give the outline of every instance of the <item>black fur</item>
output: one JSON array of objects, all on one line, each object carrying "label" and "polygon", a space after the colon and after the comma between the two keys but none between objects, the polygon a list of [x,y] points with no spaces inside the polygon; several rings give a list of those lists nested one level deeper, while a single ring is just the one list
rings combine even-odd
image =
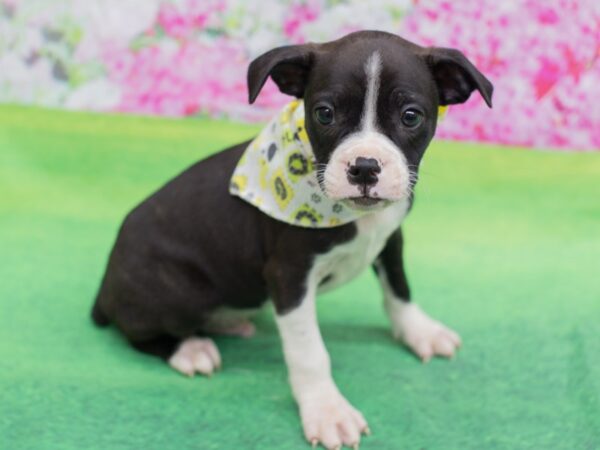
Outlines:
[{"label": "black fur", "polygon": [[[316,256],[352,239],[358,231],[354,223],[328,229],[306,229],[289,225],[272,219],[228,191],[230,177],[248,143],[242,143],[195,164],[153,194],[128,214],[118,234],[92,313],[93,318],[98,325],[115,324],[137,349],[166,358],[171,354],[179,340],[202,332],[208,318],[218,307],[257,308],[271,297],[278,314],[285,314],[300,303],[306,288],[306,276]],[[326,164],[333,149],[359,126],[364,101],[366,77],[364,70],[365,60],[376,50],[380,52],[383,62],[377,114],[381,131],[404,152],[412,171],[416,174],[421,158],[435,131],[438,105],[465,101],[475,88],[491,103],[492,86],[459,52],[440,49],[424,49],[393,35],[379,32],[359,32],[330,43],[282,47],[271,51],[251,63],[248,74],[249,100],[253,103],[269,75],[277,83],[282,92],[305,99],[306,127],[317,161]],[[402,238],[399,232],[391,237],[379,258],[397,295],[408,300],[409,293],[401,256]],[[423,124],[413,130],[403,126],[400,117],[407,107],[417,108],[426,116]],[[316,121],[313,110],[321,104],[335,109],[335,123],[326,127]]]},{"label": "black fur", "polygon": [[[409,301],[411,297],[408,283],[404,268],[403,253],[403,237],[401,228],[397,228],[399,229],[389,237],[384,248],[377,259],[385,273],[392,289],[396,297],[405,301]],[[374,265],[374,269],[376,272],[381,269]]]},{"label": "black fur", "polygon": [[309,269],[314,255],[325,252],[337,244],[351,239],[356,231],[353,224],[331,229],[304,229],[276,221],[242,200],[229,194],[228,188],[230,175],[248,143],[243,143],[219,153],[189,168],[143,202],[126,217],[114,246],[93,312],[93,319],[100,324],[113,323],[133,342],[143,342],[165,335],[183,338],[202,332],[202,326],[213,311],[222,306],[253,309],[259,307],[266,301],[270,288],[277,312],[290,311],[299,301],[304,289],[303,276]]}]

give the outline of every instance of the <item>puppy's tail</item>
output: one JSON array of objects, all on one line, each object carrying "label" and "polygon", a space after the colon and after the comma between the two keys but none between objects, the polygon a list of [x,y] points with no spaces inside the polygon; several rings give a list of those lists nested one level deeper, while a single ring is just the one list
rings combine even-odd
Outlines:
[{"label": "puppy's tail", "polygon": [[100,296],[98,296],[92,309],[91,317],[95,324],[100,327],[105,327],[109,325],[110,321],[103,311],[101,309],[99,299]]}]

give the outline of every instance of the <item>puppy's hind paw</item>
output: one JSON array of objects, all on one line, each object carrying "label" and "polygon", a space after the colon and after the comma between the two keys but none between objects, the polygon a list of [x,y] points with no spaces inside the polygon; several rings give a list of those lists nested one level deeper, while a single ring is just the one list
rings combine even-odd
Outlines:
[{"label": "puppy's hind paw", "polygon": [[173,355],[169,358],[168,362],[171,367],[177,371],[187,376],[192,377],[197,373],[210,376],[221,367],[221,358],[218,350],[212,339],[193,337],[182,341]]},{"label": "puppy's hind paw", "polygon": [[256,327],[249,319],[237,319],[239,320],[220,321],[213,321],[205,326],[204,331],[220,335],[238,336],[244,338],[250,338],[256,333]]}]

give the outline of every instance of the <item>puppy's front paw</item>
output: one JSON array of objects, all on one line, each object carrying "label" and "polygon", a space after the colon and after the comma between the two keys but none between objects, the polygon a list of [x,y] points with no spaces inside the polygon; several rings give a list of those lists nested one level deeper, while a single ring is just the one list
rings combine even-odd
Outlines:
[{"label": "puppy's front paw", "polygon": [[196,373],[200,373],[209,376],[221,366],[221,358],[218,350],[212,339],[204,338],[192,337],[181,342],[178,348],[168,361],[170,366],[179,372],[187,376],[192,377]]},{"label": "puppy's front paw", "polygon": [[407,304],[402,307],[401,315],[400,313],[394,322],[394,336],[399,339],[419,357],[423,362],[427,362],[434,356],[453,357],[458,349],[461,345],[461,340],[458,334],[454,331],[428,316],[417,305],[411,304]]},{"label": "puppy's front paw", "polygon": [[347,400],[339,393],[335,387],[329,387],[325,389],[317,390],[299,398],[300,412],[305,436],[315,449],[320,442],[326,449],[341,449],[342,444],[354,449],[358,449],[361,433],[370,434],[367,423],[361,413],[351,406]]}]

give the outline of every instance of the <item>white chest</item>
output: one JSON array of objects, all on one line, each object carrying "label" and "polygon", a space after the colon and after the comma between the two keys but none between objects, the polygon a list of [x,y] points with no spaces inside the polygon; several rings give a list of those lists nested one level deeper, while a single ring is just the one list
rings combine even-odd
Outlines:
[{"label": "white chest", "polygon": [[356,237],[351,241],[335,247],[328,253],[321,255],[317,258],[312,272],[317,281],[323,280],[323,284],[319,288],[319,292],[326,291],[350,281],[371,265],[382,250],[388,238],[400,225],[408,210],[408,201],[403,201],[392,205],[379,212],[371,214],[360,219],[356,223],[358,228]]}]

